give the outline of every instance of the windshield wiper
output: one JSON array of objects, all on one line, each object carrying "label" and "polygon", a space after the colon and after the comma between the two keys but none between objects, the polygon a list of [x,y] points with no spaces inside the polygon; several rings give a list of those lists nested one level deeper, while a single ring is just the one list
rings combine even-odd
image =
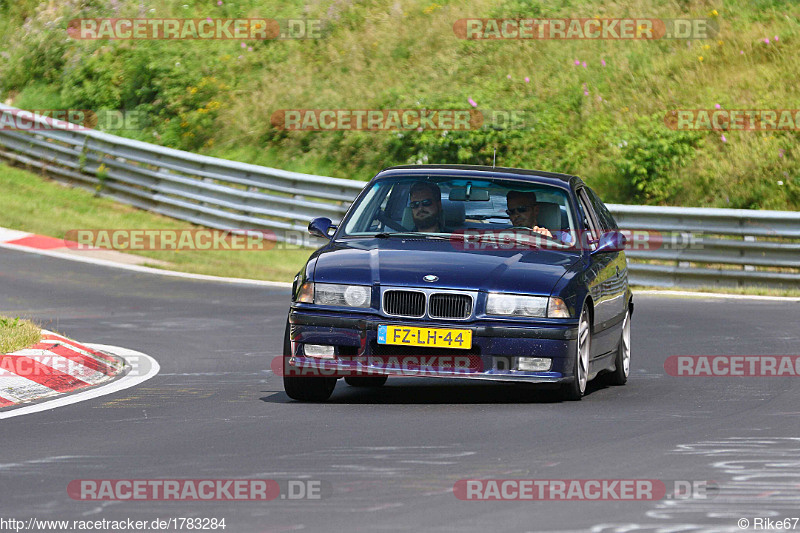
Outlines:
[{"label": "windshield wiper", "polygon": [[450,240],[450,237],[439,234],[432,233],[418,232],[382,232],[374,235],[375,238],[388,238],[392,237],[407,238],[420,238],[442,240]]}]

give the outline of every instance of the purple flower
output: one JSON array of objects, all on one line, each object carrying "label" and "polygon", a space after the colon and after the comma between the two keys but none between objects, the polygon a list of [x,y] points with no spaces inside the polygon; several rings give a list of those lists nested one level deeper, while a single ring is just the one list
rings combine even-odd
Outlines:
[{"label": "purple flower", "polygon": [[580,60],[576,59],[574,62],[575,65],[580,65]]},{"label": "purple flower", "polygon": [[509,75],[511,74],[507,75],[507,79],[511,80],[509,79],[511,79],[511,75]]},{"label": "purple flower", "polygon": [[212,22],[212,18],[211,17],[207,17],[206,21],[207,19],[207,21]]},{"label": "purple flower", "polygon": [[527,83],[529,83],[530,79],[529,77],[525,77],[524,80]]},{"label": "purple flower", "polygon": [[724,134],[722,134],[721,137],[721,141],[723,142],[727,142],[727,140]]},{"label": "purple flower", "polygon": [[478,104],[470,97],[468,99],[469,104],[473,106],[473,107],[477,107]]},{"label": "purple flower", "polygon": [[770,42],[769,38],[764,38],[764,43],[769,44]]},{"label": "purple flower", "polygon": [[218,0],[217,3],[218,7],[219,6],[223,5],[223,1],[222,0]]},{"label": "purple flower", "polygon": [[247,46],[245,42],[242,42],[240,46],[242,47],[240,48],[246,48]]},{"label": "purple flower", "polygon": [[602,101],[603,100],[601,96],[598,96],[597,99],[598,101]]},{"label": "purple flower", "polygon": [[585,96],[588,96],[589,94],[589,92],[585,90],[584,93]]},{"label": "purple flower", "polygon": [[744,55],[744,51],[742,50],[740,50],[740,55]]},{"label": "purple flower", "polygon": [[252,52],[253,50],[253,48],[251,47],[246,48],[248,49],[248,51]]},{"label": "purple flower", "polygon": [[604,59],[601,59],[601,63],[603,67],[606,67],[606,63]]},{"label": "purple flower", "polygon": [[779,37],[780,36],[776,35],[775,34],[774,39],[776,42],[779,41]]},{"label": "purple flower", "polygon": [[585,61],[582,63],[582,67],[585,68],[587,67],[587,63]]},{"label": "purple flower", "polygon": [[721,105],[719,104],[715,104],[715,108],[718,109],[722,108],[721,107]]}]

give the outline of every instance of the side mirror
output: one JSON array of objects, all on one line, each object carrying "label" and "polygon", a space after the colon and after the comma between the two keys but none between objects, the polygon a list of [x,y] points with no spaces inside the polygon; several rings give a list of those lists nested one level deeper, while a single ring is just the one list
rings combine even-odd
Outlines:
[{"label": "side mirror", "polygon": [[591,254],[618,252],[624,250],[627,243],[627,239],[624,234],[618,231],[610,231],[602,234],[598,242],[598,246]]},{"label": "side mirror", "polygon": [[320,217],[312,220],[308,226],[308,231],[311,235],[326,239],[331,241],[332,237],[330,230],[336,228],[330,219],[325,217]]}]

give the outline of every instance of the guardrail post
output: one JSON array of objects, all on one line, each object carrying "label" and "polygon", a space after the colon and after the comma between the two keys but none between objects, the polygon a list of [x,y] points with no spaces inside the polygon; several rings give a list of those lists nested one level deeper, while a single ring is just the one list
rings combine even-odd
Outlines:
[{"label": "guardrail post", "polygon": [[[756,242],[756,236],[746,235],[742,238],[744,242]],[[743,265],[743,270],[745,271],[752,272],[756,271],[756,267],[753,265]],[[741,255],[744,256],[746,252],[744,248],[740,250]]]}]

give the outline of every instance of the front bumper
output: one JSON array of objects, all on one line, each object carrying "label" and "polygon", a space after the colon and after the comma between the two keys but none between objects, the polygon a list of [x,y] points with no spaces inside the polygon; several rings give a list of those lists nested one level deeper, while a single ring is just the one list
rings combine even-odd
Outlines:
[{"label": "front bumper", "polygon": [[[342,376],[360,375],[416,376],[557,384],[572,381],[577,339],[577,320],[508,321],[480,318],[469,321],[440,321],[391,318],[370,314],[330,312],[293,307],[289,316],[292,353],[284,360],[286,374]],[[377,344],[377,327],[384,324],[436,328],[468,329],[472,331],[472,348],[468,350],[423,348]],[[550,358],[552,362],[549,371],[538,372],[518,370],[518,359],[522,357]],[[305,355],[302,347],[306,344],[335,346],[335,356],[331,358],[310,357]]]}]

